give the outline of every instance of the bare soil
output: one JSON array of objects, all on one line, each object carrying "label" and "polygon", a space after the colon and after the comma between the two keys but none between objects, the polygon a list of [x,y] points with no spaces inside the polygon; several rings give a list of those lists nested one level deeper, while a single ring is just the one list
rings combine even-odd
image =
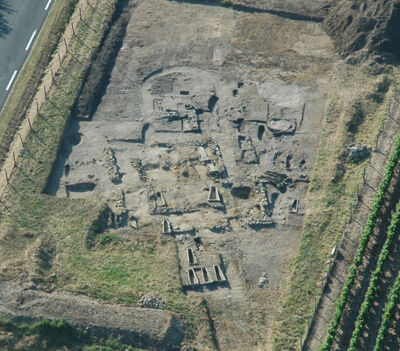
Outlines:
[{"label": "bare soil", "polygon": [[400,4],[398,1],[384,0],[377,1],[365,0],[352,1],[342,0],[340,1],[332,2],[327,16],[324,21],[324,27],[329,35],[332,37],[339,52],[345,56],[352,55],[360,57],[365,59],[372,53],[385,55],[390,54],[399,57],[400,53],[398,25],[400,21]]}]

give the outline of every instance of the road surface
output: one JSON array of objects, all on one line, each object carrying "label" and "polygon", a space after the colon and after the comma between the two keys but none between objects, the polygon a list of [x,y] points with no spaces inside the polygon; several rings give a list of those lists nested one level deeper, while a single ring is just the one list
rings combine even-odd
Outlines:
[{"label": "road surface", "polygon": [[16,79],[31,50],[52,5],[55,0],[0,0],[0,110],[2,109]]}]

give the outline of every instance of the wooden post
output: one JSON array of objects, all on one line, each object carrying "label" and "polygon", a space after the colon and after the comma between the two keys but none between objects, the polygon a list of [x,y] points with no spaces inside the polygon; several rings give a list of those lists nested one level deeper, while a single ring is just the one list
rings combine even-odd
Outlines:
[{"label": "wooden post", "polygon": [[61,67],[62,67],[62,63],[60,54],[58,53],[57,53],[60,66]]},{"label": "wooden post", "polygon": [[45,85],[43,85],[45,97],[47,101],[47,93]]},{"label": "wooden post", "polygon": [[40,116],[39,105],[38,101],[36,101],[36,107],[38,116]]},{"label": "wooden post", "polygon": [[75,23],[71,22],[72,28],[73,37],[77,36],[76,35],[75,31],[74,24]]},{"label": "wooden post", "polygon": [[66,47],[66,52],[69,52],[67,43],[65,38],[62,39],[64,39],[65,49]]},{"label": "wooden post", "polygon": [[27,118],[30,129],[31,133],[33,129],[32,126],[31,121],[30,121],[29,117]]},{"label": "wooden post", "polygon": [[15,216],[5,203],[0,199],[0,202],[6,209],[8,211],[14,216]]},{"label": "wooden post", "polygon": [[50,68],[51,72],[52,80],[52,84],[55,84],[55,78],[54,73],[52,68]]},{"label": "wooden post", "polygon": [[9,179],[8,174],[6,168],[5,171],[4,169],[5,173],[7,184],[9,184]]},{"label": "wooden post", "polygon": [[81,21],[83,21],[82,16],[82,12],[80,7],[79,10],[79,16]]},{"label": "wooden post", "polygon": [[13,153],[13,158],[14,164],[13,168],[17,167],[16,158],[14,150]]},{"label": "wooden post", "polygon": [[25,148],[23,140],[20,133],[18,133],[22,146]]},{"label": "wooden post", "polygon": [[102,16],[104,16],[104,13],[102,13],[96,9],[96,7],[89,3],[89,1],[87,0],[87,2],[88,6],[92,8],[94,11],[95,12],[99,15]]},{"label": "wooden post", "polygon": [[82,62],[76,57],[77,56],[71,53],[73,52],[68,52],[72,57],[73,58],[81,65],[82,65]]}]

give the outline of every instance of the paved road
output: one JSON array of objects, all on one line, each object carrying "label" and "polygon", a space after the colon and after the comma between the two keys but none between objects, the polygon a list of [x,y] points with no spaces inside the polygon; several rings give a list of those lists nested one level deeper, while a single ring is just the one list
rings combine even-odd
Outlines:
[{"label": "paved road", "polygon": [[14,83],[32,47],[52,5],[55,0],[0,0],[0,110],[1,110]]}]

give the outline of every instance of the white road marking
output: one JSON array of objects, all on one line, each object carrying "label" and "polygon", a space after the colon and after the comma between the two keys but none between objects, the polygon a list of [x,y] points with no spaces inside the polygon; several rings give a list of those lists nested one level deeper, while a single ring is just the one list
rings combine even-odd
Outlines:
[{"label": "white road marking", "polygon": [[37,32],[37,30],[35,30],[32,35],[25,49],[25,51],[29,51],[28,50],[32,43]]},{"label": "white road marking", "polygon": [[7,86],[6,90],[7,92],[10,88],[17,74],[17,70],[15,70]]},{"label": "white road marking", "polygon": [[49,0],[45,8],[45,10],[46,12],[49,8],[51,4],[52,0]]}]

